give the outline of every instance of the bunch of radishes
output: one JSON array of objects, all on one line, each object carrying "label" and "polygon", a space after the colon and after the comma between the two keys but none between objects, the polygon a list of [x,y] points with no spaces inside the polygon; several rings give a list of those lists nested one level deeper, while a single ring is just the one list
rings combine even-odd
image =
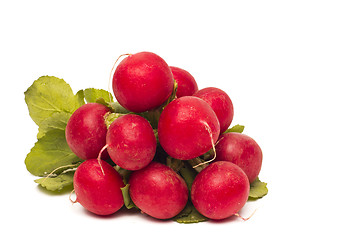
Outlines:
[{"label": "bunch of radishes", "polygon": [[[112,86],[114,94],[118,102],[126,111],[122,113],[111,113],[111,108],[99,103],[87,103],[76,110],[69,119],[66,128],[66,140],[71,150],[80,158],[86,160],[76,170],[73,181],[76,199],[84,208],[98,215],[107,215],[117,212],[124,204],[122,189],[128,184],[131,201],[144,213],[159,219],[169,219],[179,214],[190,200],[200,214],[211,219],[223,219],[238,213],[248,199],[250,185],[258,176],[262,162],[262,152],[257,143],[251,138],[241,133],[231,132],[224,133],[230,126],[234,113],[232,102],[225,92],[217,88],[206,88],[199,90],[195,80],[189,72],[176,67],[171,67],[159,56],[150,52],[141,52],[134,54],[128,54],[118,65],[113,75]],[[178,172],[185,162],[198,171],[192,182],[185,181],[186,177]]]}]

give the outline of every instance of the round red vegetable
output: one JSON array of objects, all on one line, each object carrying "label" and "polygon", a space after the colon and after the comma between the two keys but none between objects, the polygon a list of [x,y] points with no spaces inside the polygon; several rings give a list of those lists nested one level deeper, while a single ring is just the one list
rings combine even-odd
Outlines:
[{"label": "round red vegetable", "polygon": [[[105,146],[106,142],[106,138],[107,128],[104,119],[104,115],[109,112],[108,108],[101,104],[95,103],[87,103],[76,110],[71,116],[67,124],[65,132],[67,142],[71,150],[80,158],[85,160],[97,157],[101,149]],[[102,155],[102,159],[107,159],[108,155],[105,150]]]},{"label": "round red vegetable", "polygon": [[182,160],[186,160],[198,157],[210,150],[217,140],[220,132],[220,125],[215,113],[212,109],[206,102],[199,98],[191,96],[186,96],[174,100],[167,105],[161,114],[158,125],[158,134],[160,143],[163,148],[171,157]]},{"label": "round red vegetable", "polygon": [[188,200],[188,190],[185,182],[177,173],[167,166],[157,162],[153,162],[141,170],[135,171],[130,175],[129,184],[130,185],[129,190],[130,196],[135,205],[141,209],[145,213],[155,218],[162,219],[168,219],[174,217],[183,210]]},{"label": "round red vegetable", "polygon": [[106,141],[108,146],[107,149],[111,159],[120,167],[129,170],[138,170],[149,164],[155,156],[157,144],[153,130],[149,122],[143,117],[133,114],[128,114],[118,118],[112,122],[107,132]]},{"label": "round red vegetable", "polygon": [[193,76],[187,71],[178,67],[170,66],[173,76],[178,85],[177,87],[176,96],[179,98],[185,96],[190,96],[194,94],[194,93],[198,91],[198,86]]},{"label": "round red vegetable", "polygon": [[191,197],[194,207],[203,215],[211,219],[225,219],[237,213],[245,204],[248,198],[250,186],[246,175],[240,167],[230,162],[219,161],[211,164],[203,170],[196,176],[191,189]]},{"label": "round red vegetable", "polygon": [[212,108],[216,114],[218,118],[220,125],[220,133],[222,133],[227,130],[231,123],[233,119],[234,113],[233,105],[231,100],[229,96],[222,90],[217,88],[212,87],[208,87],[200,90],[193,95],[202,99],[208,103]]},{"label": "round red vegetable", "polygon": [[258,144],[250,137],[244,134],[232,132],[221,135],[219,140],[216,146],[216,157],[215,161],[226,161],[231,162],[239,166],[245,172],[248,177],[250,184],[258,177],[262,164],[262,151]]},{"label": "round red vegetable", "polygon": [[[120,188],[125,186],[119,173],[106,162],[101,159],[101,167],[100,166],[97,159],[90,159],[85,161],[79,166],[75,172],[73,182],[76,195],[76,202],[78,202],[87,210],[98,215],[109,215],[114,213],[120,209],[124,203],[122,192]],[[102,167],[104,174],[101,169],[101,168]]]},{"label": "round red vegetable", "polygon": [[129,56],[122,60],[115,70],[112,84],[115,97],[122,106],[130,111],[137,112],[144,112],[158,107],[166,101],[170,96],[173,90],[174,80],[170,68],[164,60],[156,54],[149,52],[140,52]]}]

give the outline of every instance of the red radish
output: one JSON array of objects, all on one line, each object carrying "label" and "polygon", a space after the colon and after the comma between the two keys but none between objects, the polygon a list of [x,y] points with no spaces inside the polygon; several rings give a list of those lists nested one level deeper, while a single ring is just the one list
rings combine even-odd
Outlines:
[{"label": "red radish", "polygon": [[106,138],[107,145],[107,149],[111,159],[120,167],[129,170],[138,170],[149,164],[155,156],[157,144],[153,129],[148,121],[143,117],[133,114],[128,114],[118,118],[112,122],[108,130]]},{"label": "red radish", "polygon": [[97,159],[90,159],[85,161],[79,166],[75,172],[73,181],[74,185],[74,190],[76,194],[76,202],[78,202],[87,210],[98,215],[109,215],[114,213],[120,209],[123,206],[124,202],[121,188],[125,186],[119,173],[106,162],[102,160],[98,161]]},{"label": "red radish", "polygon": [[145,213],[155,218],[162,219],[168,219],[174,217],[183,210],[188,200],[188,190],[185,181],[177,173],[167,166],[157,162],[152,162],[146,167],[140,170],[131,173],[129,181],[130,186],[129,189],[130,196],[135,205],[141,209]]},{"label": "red radish", "polygon": [[212,163],[198,174],[195,178],[191,190],[191,197],[194,207],[203,215],[211,219],[224,219],[236,214],[245,204],[248,198],[250,186],[246,175],[240,167],[230,162],[219,161],[219,162]]},{"label": "red radish", "polygon": [[[85,160],[93,158],[97,158],[100,151],[106,143],[106,138],[107,128],[104,119],[104,115],[110,111],[108,108],[101,104],[97,103],[87,103],[76,110],[71,116],[67,124],[65,132],[67,142],[71,150],[80,158]],[[102,159],[107,159],[108,155],[106,151],[102,154]]]},{"label": "red radish", "polygon": [[163,148],[171,157],[182,160],[187,160],[198,157],[210,150],[218,139],[220,128],[219,122],[214,112],[206,102],[199,98],[191,96],[186,96],[174,100],[166,106],[160,116],[158,127],[158,134],[160,143]]},{"label": "red radish", "polygon": [[114,94],[119,103],[125,108],[130,111],[137,112],[142,112],[157,108],[169,98],[173,90],[174,81],[173,76],[169,67],[165,61],[162,58],[155,54],[150,52],[142,52],[130,55],[121,61],[115,70],[112,83]]},{"label": "red radish", "polygon": [[245,172],[248,177],[250,184],[258,177],[262,164],[262,151],[258,144],[255,141],[255,140],[245,134],[233,132],[229,132],[221,136],[216,146],[216,157],[215,161],[226,161],[231,162],[239,166]]},{"label": "red radish", "polygon": [[222,133],[227,130],[231,123],[233,119],[234,114],[234,110],[232,102],[230,98],[223,90],[216,88],[212,87],[208,87],[200,90],[196,93],[193,95],[200,98],[207,102],[212,108],[216,114],[218,118],[220,125],[220,132]]},{"label": "red radish", "polygon": [[198,86],[193,76],[187,71],[178,67],[170,66],[173,76],[178,85],[177,87],[176,96],[179,98],[185,96],[190,96],[194,94],[194,93],[198,91]]}]

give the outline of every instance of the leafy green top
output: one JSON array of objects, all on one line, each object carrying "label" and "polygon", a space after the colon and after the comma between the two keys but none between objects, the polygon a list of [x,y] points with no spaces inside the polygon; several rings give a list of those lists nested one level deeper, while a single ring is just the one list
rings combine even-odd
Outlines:
[{"label": "leafy green top", "polygon": [[[51,173],[51,177],[49,177],[41,185],[50,190],[58,189],[63,186],[56,187],[50,186],[55,180],[48,180],[59,175],[68,169],[73,165],[83,161],[74,154],[70,149],[66,141],[65,134],[65,129],[68,121],[72,113],[86,102],[96,102],[100,97],[105,102],[112,102],[113,98],[108,91],[91,88],[81,90],[74,94],[70,86],[62,79],[50,76],[43,76],[33,82],[33,84],[25,91],[25,101],[28,107],[29,115],[38,126],[39,131],[37,136],[38,140],[26,157],[25,162],[27,168],[30,173],[37,176],[46,176]],[[61,179],[65,178],[62,175]]]},{"label": "leafy green top", "polygon": [[74,112],[79,107],[84,104],[84,100],[80,93],[75,95],[69,85],[64,80],[55,77],[47,76],[43,76],[38,79],[29,87],[25,93],[25,101],[28,107],[30,116],[37,125],[41,126],[43,121],[44,121],[50,117],[55,113],[60,114],[70,114]]},{"label": "leafy green top", "polygon": [[250,184],[249,200],[255,200],[259,198],[261,198],[266,195],[267,195],[268,192],[267,183],[263,182],[260,181],[258,177],[255,181]]},{"label": "leafy green top", "polygon": [[236,132],[241,133],[244,131],[244,127],[245,126],[241,125],[238,124],[226,130],[224,133],[232,132]]}]

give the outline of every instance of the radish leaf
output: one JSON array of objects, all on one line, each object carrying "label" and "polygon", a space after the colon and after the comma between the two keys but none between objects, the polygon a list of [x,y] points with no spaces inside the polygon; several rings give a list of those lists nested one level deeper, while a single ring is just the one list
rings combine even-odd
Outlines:
[{"label": "radish leaf", "polygon": [[41,127],[44,120],[50,117],[55,113],[63,112],[71,114],[79,107],[84,104],[84,100],[85,99],[81,98],[81,93],[74,95],[72,90],[70,86],[62,79],[50,76],[43,76],[33,82],[33,84],[29,87],[25,93],[25,100],[28,107],[29,112],[30,116],[37,125]]},{"label": "radish leaf", "polygon": [[241,133],[244,131],[244,127],[245,126],[241,125],[238,124],[226,130],[224,133],[232,132],[236,132]]},{"label": "radish leaf", "polygon": [[111,94],[107,91],[102,89],[88,88],[84,90],[84,96],[87,103],[94,103],[100,98],[104,99],[105,102],[113,102],[113,98]]},{"label": "radish leaf", "polygon": [[63,189],[65,187],[69,186],[73,184],[73,181],[74,171],[68,171],[66,172],[61,174],[55,177],[45,177],[35,180],[35,182],[39,184],[43,187],[50,191],[59,191]]},{"label": "radish leaf", "polygon": [[[75,155],[70,149],[67,144],[65,136],[65,132],[62,130],[52,130],[49,131],[35,143],[34,147],[31,150],[26,157],[25,162],[28,171],[32,174],[38,176],[45,176],[60,167],[74,164],[83,161]],[[63,172],[67,168],[61,168],[59,172]],[[54,173],[58,175],[58,172]]]},{"label": "radish leaf", "polygon": [[258,177],[255,181],[250,184],[249,200],[255,200],[264,196],[268,193],[267,183],[263,182],[260,181]]}]

